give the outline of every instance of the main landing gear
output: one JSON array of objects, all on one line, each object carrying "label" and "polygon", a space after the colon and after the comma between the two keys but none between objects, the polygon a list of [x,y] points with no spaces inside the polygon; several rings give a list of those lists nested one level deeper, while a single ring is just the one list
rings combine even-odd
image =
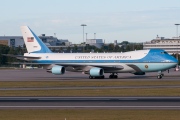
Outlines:
[{"label": "main landing gear", "polygon": [[161,72],[163,71],[159,71],[157,77],[159,79],[161,79],[164,75],[165,74]]},{"label": "main landing gear", "polygon": [[117,73],[115,74],[116,73],[112,73],[109,77],[109,78],[113,78],[117,79],[118,77]]}]

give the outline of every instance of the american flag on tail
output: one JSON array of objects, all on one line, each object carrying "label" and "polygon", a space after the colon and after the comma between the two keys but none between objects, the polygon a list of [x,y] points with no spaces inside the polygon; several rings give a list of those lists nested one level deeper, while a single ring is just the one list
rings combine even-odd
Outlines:
[{"label": "american flag on tail", "polygon": [[27,37],[27,42],[34,42],[34,37]]}]

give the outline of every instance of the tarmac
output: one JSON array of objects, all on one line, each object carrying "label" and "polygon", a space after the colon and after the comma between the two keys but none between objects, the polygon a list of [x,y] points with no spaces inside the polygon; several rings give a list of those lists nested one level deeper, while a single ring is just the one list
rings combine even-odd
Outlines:
[{"label": "tarmac", "polygon": [[69,108],[70,109],[180,109],[180,97],[0,97],[0,109],[65,109]]},{"label": "tarmac", "polygon": [[[24,97],[5,97],[1,96],[0,99],[0,109],[81,109],[137,109],[180,109],[180,97],[175,96],[171,97],[163,96],[165,97],[157,97],[153,96],[149,97],[140,97],[136,96],[132,97],[105,97],[107,96],[101,97],[83,97],[79,96],[73,97],[55,97],[57,96],[51,97],[34,97],[30,96]],[[76,73],[66,72],[66,74],[57,76],[47,72],[42,69],[4,69],[0,69],[0,81],[75,81],[73,82],[80,81],[98,81],[95,79],[89,79],[87,74]],[[105,79],[98,79],[103,82],[104,81],[116,80],[119,81],[127,81],[125,80],[133,81],[140,80],[145,81],[149,80],[150,81],[179,81],[180,76],[179,71],[175,71],[172,68],[169,73],[166,71],[163,73],[165,74],[162,79],[156,79],[157,72],[148,73],[143,76],[136,76],[132,74],[128,73],[122,73],[118,74],[119,78],[117,79],[108,79],[109,74],[105,74]],[[65,89],[103,89],[114,89],[112,88],[121,89],[144,88],[180,88],[180,85],[161,85],[149,86],[144,86],[107,86],[99,87],[93,86],[89,87],[85,86],[79,87],[52,87],[40,88],[36,87],[30,88],[0,88],[0,92],[4,90],[50,90],[55,89],[53,90],[60,89],[58,90]]]},{"label": "tarmac", "polygon": [[[83,80],[88,81],[98,80],[96,79],[89,79],[89,75],[84,74],[76,72],[66,72],[65,74],[61,75],[54,75],[50,73],[47,73],[46,70],[40,69],[5,69],[0,69],[0,81],[65,81],[85,81]],[[171,69],[168,74],[168,71],[163,72],[164,74],[163,78],[161,79],[157,79],[157,72],[146,73],[146,75],[136,75],[129,73],[119,73],[118,75],[118,79],[115,80],[149,80],[153,81],[151,80],[180,80],[180,71],[174,71],[174,69]],[[110,74],[105,74],[105,79],[99,79],[100,81],[109,80],[113,80],[108,78]],[[114,80],[116,79],[113,79]]]}]

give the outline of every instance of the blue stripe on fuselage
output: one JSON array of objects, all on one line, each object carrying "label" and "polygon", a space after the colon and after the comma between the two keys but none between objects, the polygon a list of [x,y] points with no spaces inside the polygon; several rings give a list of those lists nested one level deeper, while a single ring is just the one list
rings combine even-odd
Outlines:
[{"label": "blue stripe on fuselage", "polygon": [[168,63],[166,62],[171,63],[177,63],[178,61],[172,56],[166,53],[163,53],[166,51],[159,49],[151,49],[149,52],[144,58],[136,60],[37,60],[33,61],[33,62],[49,64],[55,64],[59,63],[57,64],[64,63]]}]

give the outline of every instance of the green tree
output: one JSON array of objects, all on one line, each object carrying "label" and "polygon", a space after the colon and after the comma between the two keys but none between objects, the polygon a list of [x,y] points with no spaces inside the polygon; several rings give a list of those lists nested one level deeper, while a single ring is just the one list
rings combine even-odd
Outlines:
[{"label": "green tree", "polygon": [[23,48],[21,46],[17,46],[19,47],[15,48],[16,53],[19,55],[23,55],[24,53]]},{"label": "green tree", "polygon": [[[17,55],[18,54],[17,50],[13,47],[11,47],[8,53],[9,54],[13,55]],[[16,58],[12,57],[8,57],[8,62],[12,63],[10,62],[16,62],[18,60]]]},{"label": "green tree", "polygon": [[76,44],[74,47],[74,51],[77,52],[78,48]]},{"label": "green tree", "polygon": [[117,44],[114,48],[114,52],[120,52],[121,50],[119,46]]},{"label": "green tree", "polygon": [[1,54],[8,54],[8,53],[10,49],[9,47],[4,45],[0,45],[0,66],[7,64],[7,60],[8,61],[7,57],[6,57]]},{"label": "green tree", "polygon": [[112,43],[108,45],[108,50],[109,52],[113,52],[114,50],[114,43],[113,45]]},{"label": "green tree", "polygon": [[130,43],[127,41],[123,41],[119,44],[124,45],[126,45]]},{"label": "green tree", "polygon": [[25,44],[24,44],[22,49],[23,51],[23,53],[27,53],[27,49]]}]

